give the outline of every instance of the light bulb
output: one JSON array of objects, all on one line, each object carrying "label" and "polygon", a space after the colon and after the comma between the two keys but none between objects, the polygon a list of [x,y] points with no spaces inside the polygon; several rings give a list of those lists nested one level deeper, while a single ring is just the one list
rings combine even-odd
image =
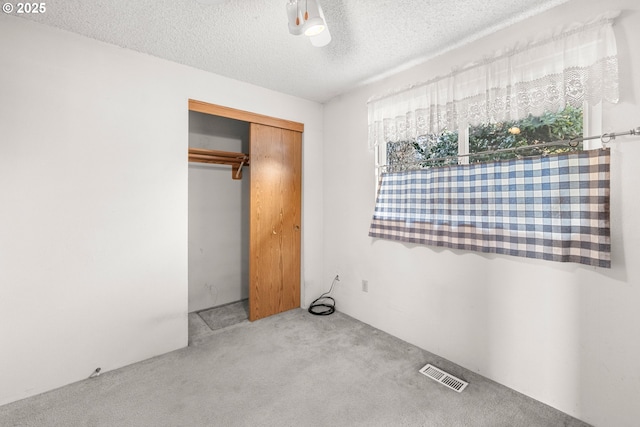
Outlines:
[{"label": "light bulb", "polygon": [[321,18],[317,18],[316,22],[307,21],[306,28],[304,32],[305,36],[315,36],[319,34],[323,31],[324,31],[325,27],[324,23]]}]

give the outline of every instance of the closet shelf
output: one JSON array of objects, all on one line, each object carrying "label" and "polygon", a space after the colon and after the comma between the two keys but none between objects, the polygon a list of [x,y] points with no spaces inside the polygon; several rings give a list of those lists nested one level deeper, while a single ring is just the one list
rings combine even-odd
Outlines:
[{"label": "closet shelf", "polygon": [[249,154],[222,151],[218,150],[213,150],[194,148],[189,148],[189,162],[194,162],[214,164],[223,164],[232,166],[232,179],[242,179],[242,168],[245,166],[249,166],[250,163]]}]

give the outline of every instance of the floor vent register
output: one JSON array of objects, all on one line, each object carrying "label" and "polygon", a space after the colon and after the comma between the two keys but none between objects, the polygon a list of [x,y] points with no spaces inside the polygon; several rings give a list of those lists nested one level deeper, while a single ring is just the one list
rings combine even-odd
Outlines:
[{"label": "floor vent register", "polygon": [[468,383],[459,379],[436,367],[430,364],[428,364],[421,368],[419,372],[428,377],[458,392],[461,392],[467,387]]}]

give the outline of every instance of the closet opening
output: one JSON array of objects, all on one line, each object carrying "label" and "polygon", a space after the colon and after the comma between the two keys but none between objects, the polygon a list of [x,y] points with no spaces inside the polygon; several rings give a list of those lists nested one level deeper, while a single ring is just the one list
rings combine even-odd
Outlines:
[{"label": "closet opening", "polygon": [[[300,307],[301,293],[301,275],[302,139],[305,124],[189,99],[189,162],[205,162],[208,171],[231,168],[231,178],[241,190],[241,198],[233,203],[225,198],[226,194],[223,185],[230,182],[217,180],[213,188],[199,188],[197,184],[204,174],[202,165],[189,168],[189,215],[189,312],[190,330],[205,325],[204,331],[212,332],[203,320],[204,307],[229,309],[241,307],[243,319],[248,309],[248,320],[254,321]],[[207,249],[203,235],[216,235],[218,246],[214,246],[208,258],[204,255]],[[239,230],[224,222],[225,220],[240,223]],[[231,268],[236,260],[239,253],[240,265],[238,269]],[[228,288],[225,284],[240,283],[240,292],[234,284]],[[206,198],[196,197],[197,194],[208,194]],[[207,269],[203,276],[198,274]],[[195,262],[199,258],[205,262]]]},{"label": "closet opening", "polygon": [[248,319],[249,275],[249,242],[250,164],[248,160],[250,123],[243,121],[189,110],[188,218],[188,287],[189,343],[214,331]]}]

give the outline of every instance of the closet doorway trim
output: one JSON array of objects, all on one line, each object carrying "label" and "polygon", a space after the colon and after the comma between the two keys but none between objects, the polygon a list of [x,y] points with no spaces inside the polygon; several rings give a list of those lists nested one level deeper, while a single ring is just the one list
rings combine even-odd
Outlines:
[{"label": "closet doorway trim", "polygon": [[201,101],[189,99],[189,110],[202,113],[243,121],[253,123],[260,124],[304,133],[304,124],[297,122],[281,119],[259,114],[208,103]]}]

